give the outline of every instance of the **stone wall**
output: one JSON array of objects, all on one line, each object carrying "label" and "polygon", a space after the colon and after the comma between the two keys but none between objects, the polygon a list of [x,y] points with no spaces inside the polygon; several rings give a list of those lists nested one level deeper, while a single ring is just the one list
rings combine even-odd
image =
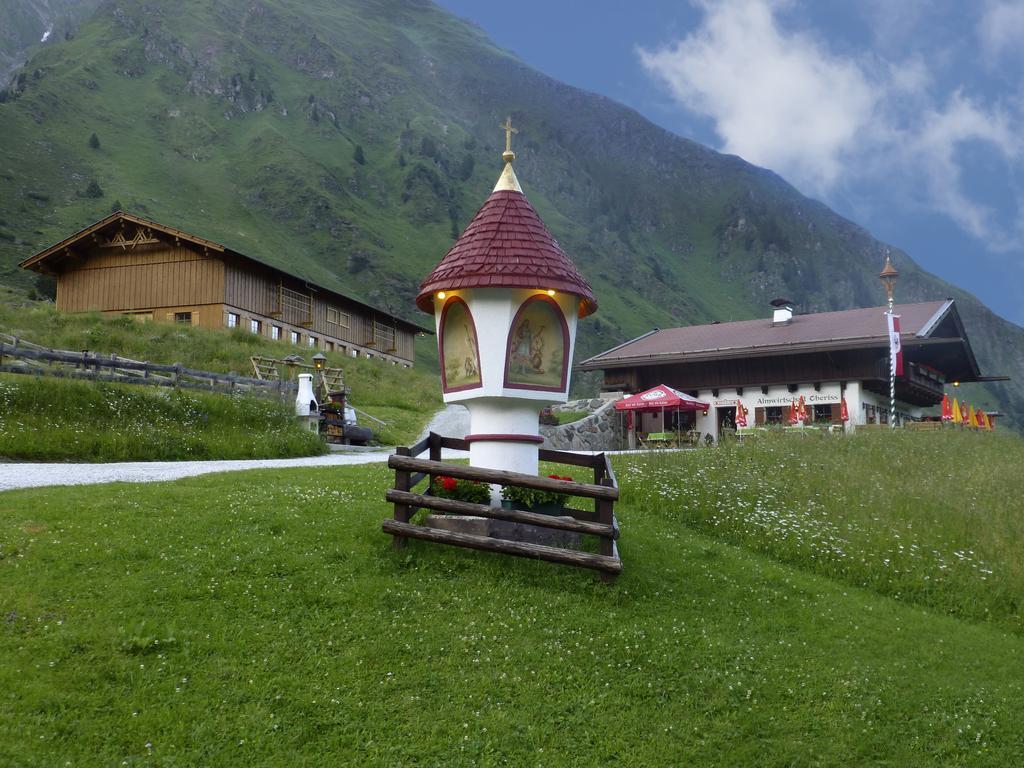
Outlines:
[{"label": "stone wall", "polygon": [[620,424],[621,420],[614,408],[614,402],[597,399],[573,401],[554,407],[553,411],[587,411],[589,415],[573,423],[557,426],[540,426],[540,433],[545,439],[542,447],[559,450],[592,451],[619,450],[624,446],[625,437]]}]

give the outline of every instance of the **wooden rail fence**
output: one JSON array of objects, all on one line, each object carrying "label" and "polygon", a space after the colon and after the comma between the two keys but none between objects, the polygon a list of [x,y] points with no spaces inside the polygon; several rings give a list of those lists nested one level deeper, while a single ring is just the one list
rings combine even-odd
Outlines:
[{"label": "wooden rail fence", "polygon": [[6,334],[0,334],[0,372],[104,381],[119,383],[231,392],[240,391],[262,394],[284,396],[297,391],[297,383],[292,381],[267,381],[233,374],[195,370],[179,364],[167,365],[134,360],[113,354],[107,355],[86,351],[79,352],[46,348]]},{"label": "wooden rail fence", "polygon": [[[623,569],[617,546],[620,530],[614,512],[614,504],[619,495],[617,483],[608,457],[604,453],[592,456],[546,449],[538,451],[541,460],[589,468],[594,472],[594,483],[570,482],[518,473],[441,462],[441,448],[469,451],[467,441],[431,433],[424,440],[409,448],[398,448],[387,464],[396,472],[395,487],[387,491],[386,500],[394,504],[394,517],[383,521],[381,530],[393,536],[395,546],[404,546],[408,537],[468,548],[537,559],[596,570],[604,580],[613,580]],[[594,511],[566,507],[562,517],[435,497],[432,493],[435,479],[440,476],[556,492],[594,500]],[[598,536],[599,553],[444,530],[410,523],[411,516],[420,508],[446,513],[474,516]],[[428,480],[426,492],[415,492],[415,487]],[[430,458],[419,458],[426,451]]]}]

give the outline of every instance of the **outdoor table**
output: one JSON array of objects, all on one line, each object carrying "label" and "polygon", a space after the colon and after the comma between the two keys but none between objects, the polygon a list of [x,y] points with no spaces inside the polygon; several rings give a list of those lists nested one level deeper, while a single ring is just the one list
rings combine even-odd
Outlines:
[{"label": "outdoor table", "polygon": [[645,447],[652,448],[664,448],[675,447],[678,441],[676,437],[675,433],[665,432],[652,433],[648,434],[644,441]]}]

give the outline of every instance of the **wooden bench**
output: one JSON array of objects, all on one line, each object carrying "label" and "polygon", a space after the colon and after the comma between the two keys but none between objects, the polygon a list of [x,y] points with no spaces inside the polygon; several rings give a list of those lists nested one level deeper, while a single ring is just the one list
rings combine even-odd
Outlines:
[{"label": "wooden bench", "polygon": [[937,431],[943,429],[943,423],[939,421],[912,421],[906,423],[905,427],[912,431]]}]

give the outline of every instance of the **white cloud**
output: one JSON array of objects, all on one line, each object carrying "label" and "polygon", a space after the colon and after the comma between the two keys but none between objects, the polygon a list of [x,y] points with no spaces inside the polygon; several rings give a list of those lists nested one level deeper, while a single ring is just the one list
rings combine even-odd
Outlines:
[{"label": "white cloud", "polygon": [[1006,114],[983,110],[958,91],[942,110],[934,109],[922,114],[920,130],[906,148],[906,154],[912,165],[921,169],[928,182],[928,193],[932,203],[965,230],[975,236],[987,240],[992,247],[998,250],[1015,247],[1016,232],[1000,232],[994,223],[992,212],[971,200],[963,190],[962,170],[957,160],[957,150],[973,142],[979,142],[994,148],[1010,161],[1020,158],[1021,144]]},{"label": "white cloud", "polygon": [[740,154],[753,163],[774,168],[821,192],[831,187],[842,173],[843,157],[852,141],[871,119],[876,99],[871,83],[859,66],[830,55],[809,38],[794,34],[785,35],[777,26],[772,5],[764,0],[742,0],[706,6],[704,26],[674,46],[658,51],[639,51],[644,67],[667,85],[674,96],[691,110],[714,119],[725,152]]},{"label": "white cloud", "polygon": [[1021,42],[1024,37],[1024,0],[1000,0],[987,3],[977,28],[978,36],[984,51],[992,62],[996,61],[1005,53],[1020,55],[1022,51]]},{"label": "white cloud", "polygon": [[676,101],[689,111],[711,120],[722,143],[721,149],[777,171],[807,191],[824,195],[855,182],[898,184],[921,204],[940,211],[962,228],[997,249],[1020,247],[1023,232],[999,230],[993,212],[966,193],[959,151],[977,141],[1011,162],[1021,159],[1021,131],[1014,129],[1012,116],[997,106],[987,106],[957,91],[936,102],[932,73],[920,53],[901,61],[891,61],[869,51],[857,56],[835,54],[809,34],[785,30],[779,22],[779,3],[768,0],[704,0],[702,25],[683,40],[660,50],[639,50],[640,61],[650,74],[665,84]]}]

